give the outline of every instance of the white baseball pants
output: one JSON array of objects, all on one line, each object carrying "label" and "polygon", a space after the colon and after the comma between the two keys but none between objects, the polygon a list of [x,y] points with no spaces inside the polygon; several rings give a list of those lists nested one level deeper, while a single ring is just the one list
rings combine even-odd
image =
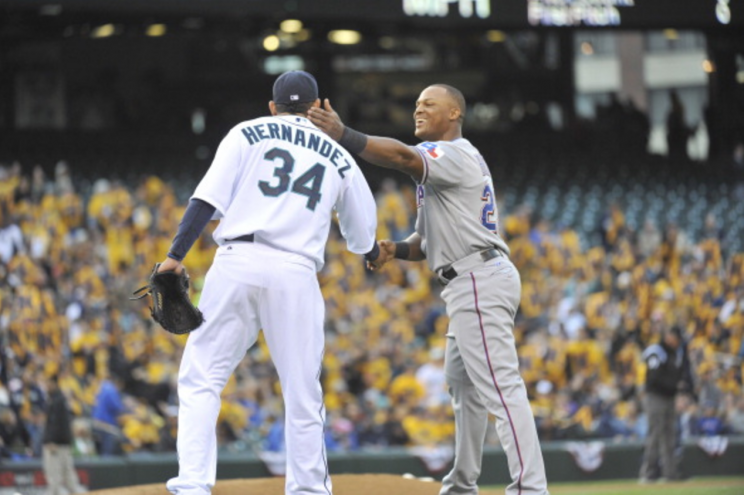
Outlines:
[{"label": "white baseball pants", "polygon": [[322,391],[319,379],[324,348],[324,302],[318,285],[315,263],[308,258],[255,243],[232,242],[218,248],[214,261],[207,275],[199,306],[206,321],[189,336],[181,362],[178,381],[179,411],[177,447],[179,459],[179,475],[167,482],[168,491],[178,495],[209,494],[216,481],[217,451],[216,424],[221,404],[220,395],[230,375],[257,339],[259,330],[263,329],[271,356],[280,378],[285,406],[285,441],[287,454],[286,491],[287,495],[332,494],[331,482],[327,467],[324,437],[325,412]]}]

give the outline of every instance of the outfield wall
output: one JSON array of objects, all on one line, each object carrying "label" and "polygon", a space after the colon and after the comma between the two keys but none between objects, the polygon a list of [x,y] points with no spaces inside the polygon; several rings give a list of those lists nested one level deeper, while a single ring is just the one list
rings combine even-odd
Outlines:
[{"label": "outfield wall", "polygon": [[[576,481],[637,478],[643,449],[641,444],[608,444],[581,442],[555,442],[542,445],[549,481]],[[175,454],[138,454],[120,457],[77,459],[76,466],[82,482],[90,489],[101,489],[163,482],[177,473],[177,460]],[[414,452],[408,449],[388,449],[377,452],[331,453],[329,457],[330,474],[353,473],[386,473],[399,474],[410,473],[419,477],[429,476],[440,480],[451,465],[448,450],[427,452],[428,463],[423,460],[424,451]],[[744,438],[727,438],[728,444],[724,454],[711,456],[694,442],[685,446],[681,466],[683,473],[690,476],[744,475]],[[25,495],[44,494],[45,482],[39,460],[6,462],[0,463],[0,495],[11,495],[19,491]],[[273,476],[270,466],[282,466],[281,459],[273,463],[252,454],[226,454],[219,456],[218,479],[269,477]],[[486,450],[480,484],[507,484],[509,479],[505,455],[499,448]],[[575,459],[579,449],[585,460],[585,468],[580,468]]]}]

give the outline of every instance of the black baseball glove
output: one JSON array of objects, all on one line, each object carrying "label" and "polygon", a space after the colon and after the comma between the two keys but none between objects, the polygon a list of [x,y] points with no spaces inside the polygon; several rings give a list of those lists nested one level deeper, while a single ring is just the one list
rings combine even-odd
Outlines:
[{"label": "black baseball glove", "polygon": [[156,263],[148,280],[148,284],[134,292],[131,300],[138,300],[150,295],[152,299],[151,315],[153,319],[169,332],[176,334],[186,334],[197,328],[204,320],[201,311],[193,305],[189,297],[189,278],[184,268],[179,274],[174,271],[165,271],[158,274],[159,263]]}]

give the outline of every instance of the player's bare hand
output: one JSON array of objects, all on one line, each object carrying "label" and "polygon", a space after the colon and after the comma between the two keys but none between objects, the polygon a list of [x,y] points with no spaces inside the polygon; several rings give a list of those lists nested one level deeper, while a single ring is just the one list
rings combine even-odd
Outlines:
[{"label": "player's bare hand", "polygon": [[345,127],[339,116],[332,107],[328,98],[324,99],[323,107],[311,107],[308,112],[308,117],[310,121],[337,142],[342,137]]},{"label": "player's bare hand", "polygon": [[377,259],[371,262],[367,262],[367,266],[371,271],[376,271],[383,267],[386,263],[394,258],[395,252],[395,242],[388,240],[383,240],[378,242],[380,249],[380,253]]},{"label": "player's bare hand", "polygon": [[158,268],[158,273],[168,271],[174,271],[179,274],[183,269],[182,263],[173,259],[169,257],[165,257],[167,258],[162,262]]}]

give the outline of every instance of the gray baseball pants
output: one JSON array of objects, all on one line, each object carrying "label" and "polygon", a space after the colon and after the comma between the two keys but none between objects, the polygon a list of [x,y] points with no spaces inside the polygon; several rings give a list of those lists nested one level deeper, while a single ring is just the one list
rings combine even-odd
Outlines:
[{"label": "gray baseball pants", "polygon": [[470,256],[453,265],[458,274],[446,287],[442,293],[450,320],[445,360],[445,369],[455,414],[456,432],[455,459],[453,469],[444,479],[440,495],[474,495],[478,493],[477,480],[480,474],[485,436],[489,412],[495,416],[497,432],[507,457],[512,483],[506,488],[506,495],[548,495],[546,475],[534,419],[520,372],[513,334],[514,320],[521,297],[521,284],[518,271],[507,257],[501,256],[484,262],[479,256]]},{"label": "gray baseball pants", "polygon": [[676,436],[676,422],[675,401],[674,397],[667,397],[650,392],[646,392],[644,403],[648,420],[648,431],[645,445],[644,458],[640,474],[641,479],[652,479],[656,473],[660,462],[663,478],[674,479],[676,475],[676,465],[674,455]]}]

